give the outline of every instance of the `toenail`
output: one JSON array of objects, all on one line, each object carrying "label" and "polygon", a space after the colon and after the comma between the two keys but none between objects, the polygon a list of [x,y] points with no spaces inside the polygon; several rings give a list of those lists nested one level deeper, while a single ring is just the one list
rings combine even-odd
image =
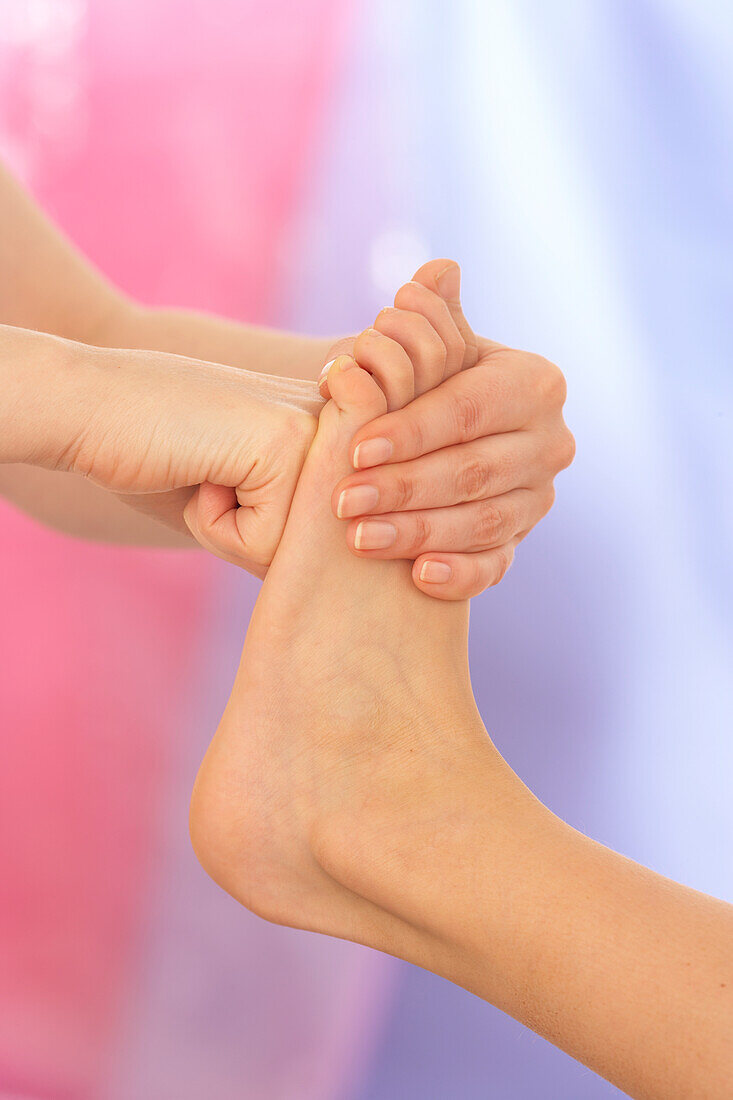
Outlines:
[{"label": "toenail", "polygon": [[377,506],[379,499],[379,493],[376,487],[368,485],[360,485],[342,491],[339,497],[337,508],[337,518],[350,518],[370,512]]},{"label": "toenail", "polygon": [[436,284],[441,295],[445,300],[452,301],[458,301],[460,294],[460,269],[456,263],[449,263],[436,277]]},{"label": "toenail", "polygon": [[382,521],[363,521],[357,525],[354,541],[354,545],[357,550],[365,550],[386,549],[394,543],[397,533],[394,524]]},{"label": "toenail", "polygon": [[421,567],[419,576],[421,581],[429,583],[445,583],[450,580],[452,573],[451,567],[447,563],[436,561],[425,561]]},{"label": "toenail", "polygon": [[393,452],[393,443],[388,439],[379,437],[361,443],[355,448],[353,463],[356,469],[376,466],[388,461]]},{"label": "toenail", "polygon": [[339,365],[338,369],[342,372],[346,371],[358,365],[352,356],[343,355],[339,357]]}]

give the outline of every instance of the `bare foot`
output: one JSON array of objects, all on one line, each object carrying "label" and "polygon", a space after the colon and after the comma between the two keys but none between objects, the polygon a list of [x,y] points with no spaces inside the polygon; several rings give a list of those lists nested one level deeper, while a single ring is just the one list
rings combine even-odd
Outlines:
[{"label": "bare foot", "polygon": [[337,359],[329,374],[330,401],[323,412],[295,494],[286,529],[264,583],[249,628],[235,685],[224,715],[197,777],[191,812],[192,839],[199,858],[212,877],[250,909],[273,921],[371,942],[370,926],[390,917],[339,881],[338,864],[370,846],[363,828],[391,831],[395,812],[404,820],[420,816],[437,785],[452,783],[458,770],[472,766],[466,743],[483,753],[489,744],[473,703],[467,664],[468,604],[435,601],[413,587],[410,562],[358,560],[348,551],[341,524],[332,514],[330,499],[334,484],[350,469],[349,446],[356,430],[385,411],[385,398],[375,380],[346,356]]}]

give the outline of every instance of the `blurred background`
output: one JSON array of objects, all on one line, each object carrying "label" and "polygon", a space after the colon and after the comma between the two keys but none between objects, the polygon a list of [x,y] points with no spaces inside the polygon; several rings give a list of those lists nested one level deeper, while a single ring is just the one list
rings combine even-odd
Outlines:
[{"label": "blurred background", "polygon": [[[567,419],[579,442],[575,466],[558,481],[558,505],[520,550],[507,580],[475,602],[472,627],[473,677],[485,722],[513,767],[554,811],[600,840],[695,888],[731,898],[733,443],[731,361],[733,14],[724,0],[269,0],[2,0],[0,7],[0,154],[57,222],[109,277],[146,304],[188,306],[318,334],[359,331],[424,259],[445,254],[461,261],[466,312],[478,332],[558,361],[569,379]],[[5,1100],[372,1100],[597,1099],[621,1094],[495,1009],[439,979],[359,947],[267,925],[238,907],[205,877],[188,846],[186,819],[191,780],[228,695],[257,584],[238,570],[202,555],[120,550],[65,540],[3,505],[0,509],[0,746],[0,1096]]]}]

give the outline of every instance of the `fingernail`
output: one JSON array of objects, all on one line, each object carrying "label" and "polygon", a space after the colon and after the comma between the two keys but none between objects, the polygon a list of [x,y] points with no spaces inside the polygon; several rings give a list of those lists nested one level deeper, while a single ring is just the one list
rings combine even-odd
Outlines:
[{"label": "fingernail", "polygon": [[355,536],[354,543],[356,550],[364,550],[385,549],[391,546],[396,538],[396,529],[393,524],[381,521],[363,521],[358,524]]},{"label": "fingernail", "polygon": [[325,379],[331,367],[336,360],[332,359],[325,364],[322,368],[317,381],[319,386]]},{"label": "fingernail", "polygon": [[379,493],[376,487],[368,485],[360,485],[342,491],[339,497],[337,508],[337,518],[346,518],[361,515],[372,511],[379,502]]},{"label": "fingernail", "polygon": [[451,263],[444,268],[436,277],[436,283],[442,297],[447,300],[458,300],[460,297],[460,267],[455,263]]},{"label": "fingernail", "polygon": [[393,445],[390,439],[380,437],[360,443],[355,449],[353,463],[356,469],[366,468],[379,465],[389,460],[393,452]]},{"label": "fingernail", "polygon": [[451,579],[452,573],[451,567],[446,563],[438,561],[425,561],[421,568],[419,576],[421,581],[431,583],[445,583]]}]

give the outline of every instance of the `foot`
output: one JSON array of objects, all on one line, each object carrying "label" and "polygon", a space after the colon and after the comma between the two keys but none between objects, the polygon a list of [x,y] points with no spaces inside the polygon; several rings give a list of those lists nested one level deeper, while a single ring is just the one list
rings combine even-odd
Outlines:
[{"label": "foot", "polygon": [[[385,397],[374,379],[346,356],[337,359],[329,374],[331,400],[324,410],[296,490],[284,535],[263,585],[247,634],[239,671],[227,708],[197,777],[191,812],[192,839],[199,859],[212,876],[244,905],[270,920],[369,942],[369,928],[385,915],[361,894],[351,872],[375,847],[369,838],[377,832],[401,835],[393,816],[405,823],[425,815],[426,796],[445,785],[488,743],[473,702],[467,664],[468,604],[436,602],[413,587],[410,562],[358,560],[348,551],[341,522],[333,517],[330,502],[333,486],[350,469],[349,448],[356,430],[386,411]],[[456,741],[472,743],[467,757]]]}]

